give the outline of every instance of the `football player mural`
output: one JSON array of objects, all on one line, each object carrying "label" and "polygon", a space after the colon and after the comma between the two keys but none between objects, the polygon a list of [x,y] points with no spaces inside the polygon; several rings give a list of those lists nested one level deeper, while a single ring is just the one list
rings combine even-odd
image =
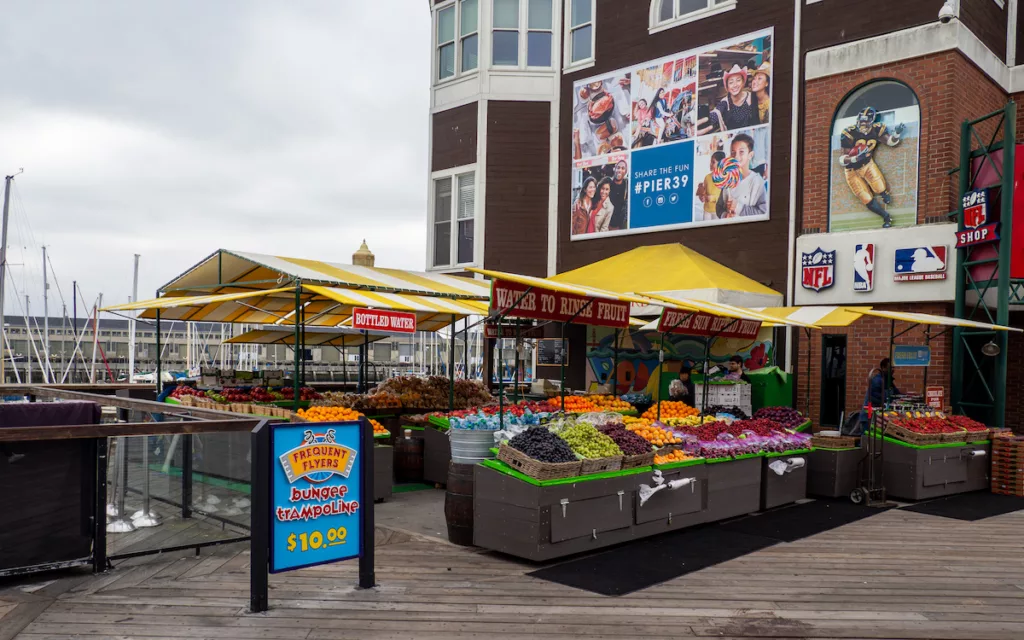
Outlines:
[{"label": "football player mural", "polygon": [[878,121],[876,109],[868,106],[858,114],[856,124],[845,129],[842,134],[841,145],[845,152],[839,159],[844,171],[846,181],[854,195],[860,199],[867,209],[883,219],[882,228],[892,227],[892,220],[884,205],[891,204],[892,198],[883,173],[875,161],[874,154],[878,145],[882,142],[892,148],[899,145],[905,125],[900,123],[890,132],[884,123]]},{"label": "football player mural", "polygon": [[910,226],[917,224],[920,121],[920,107],[916,96],[910,88],[898,81],[884,80],[864,85],[849,95],[836,112],[831,133],[831,157],[829,216],[829,231],[836,232]]}]

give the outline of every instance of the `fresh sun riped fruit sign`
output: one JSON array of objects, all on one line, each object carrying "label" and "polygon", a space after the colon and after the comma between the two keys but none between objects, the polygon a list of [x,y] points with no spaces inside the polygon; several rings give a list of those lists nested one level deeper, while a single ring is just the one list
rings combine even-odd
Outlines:
[{"label": "fresh sun riped fruit sign", "polygon": [[281,572],[360,556],[360,536],[362,512],[360,501],[361,445],[360,422],[274,425],[272,438],[270,572]]}]

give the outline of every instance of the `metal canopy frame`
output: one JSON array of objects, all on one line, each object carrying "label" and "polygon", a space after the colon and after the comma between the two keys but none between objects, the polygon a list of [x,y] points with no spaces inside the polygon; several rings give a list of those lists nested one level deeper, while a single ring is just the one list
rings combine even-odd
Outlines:
[{"label": "metal canopy frame", "polygon": [[[964,231],[963,195],[972,190],[986,188],[999,200],[1001,229],[997,257],[977,256],[979,245],[957,249],[955,317],[1005,326],[1009,324],[1009,308],[1012,296],[1015,304],[1024,304],[1024,281],[1011,282],[1010,274],[1017,105],[1011,101],[1001,109],[961,125],[960,148],[959,179],[959,196],[956,210],[948,215],[957,221],[958,230]],[[956,327],[953,333],[951,403],[954,411],[969,415],[987,424],[1000,428],[1005,426],[1006,387],[1008,356],[1008,334],[1002,331]],[[972,267],[991,265],[994,269],[993,277],[977,281],[972,275]],[[1001,349],[996,357],[981,355],[981,347],[991,340]],[[994,171],[998,179],[988,185],[981,181],[981,170],[987,167]],[[992,131],[986,142],[984,132],[989,126]],[[993,155],[1002,150],[1000,164]],[[977,300],[968,300],[968,295],[977,296]],[[980,159],[976,170],[973,165]]]}]

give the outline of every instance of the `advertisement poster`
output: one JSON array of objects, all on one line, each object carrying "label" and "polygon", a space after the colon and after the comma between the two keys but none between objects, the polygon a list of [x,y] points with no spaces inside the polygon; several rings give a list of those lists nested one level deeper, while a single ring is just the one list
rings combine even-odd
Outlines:
[{"label": "advertisement poster", "polygon": [[917,97],[911,89],[899,82],[884,80],[865,85],[846,99],[836,113],[831,134],[831,167],[830,176],[829,231],[836,232],[912,226],[917,223],[920,123],[920,109]]},{"label": "advertisement poster", "polygon": [[270,572],[278,572],[358,557],[360,553],[361,510],[360,499],[361,458],[360,453],[361,424],[357,422],[315,423],[281,424],[273,425],[271,451],[271,505]]},{"label": "advertisement poster", "polygon": [[771,94],[773,30],[768,29],[576,82],[573,93],[572,162],[570,232],[572,240],[768,219],[772,99]]}]

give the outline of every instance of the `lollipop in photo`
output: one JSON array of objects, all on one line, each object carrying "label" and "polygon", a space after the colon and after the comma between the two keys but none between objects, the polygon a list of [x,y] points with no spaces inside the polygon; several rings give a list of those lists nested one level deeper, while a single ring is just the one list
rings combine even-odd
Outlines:
[{"label": "lollipop in photo", "polygon": [[735,158],[727,157],[712,167],[711,175],[713,184],[719,188],[734,188],[740,183],[741,177],[741,170],[738,162]]}]

